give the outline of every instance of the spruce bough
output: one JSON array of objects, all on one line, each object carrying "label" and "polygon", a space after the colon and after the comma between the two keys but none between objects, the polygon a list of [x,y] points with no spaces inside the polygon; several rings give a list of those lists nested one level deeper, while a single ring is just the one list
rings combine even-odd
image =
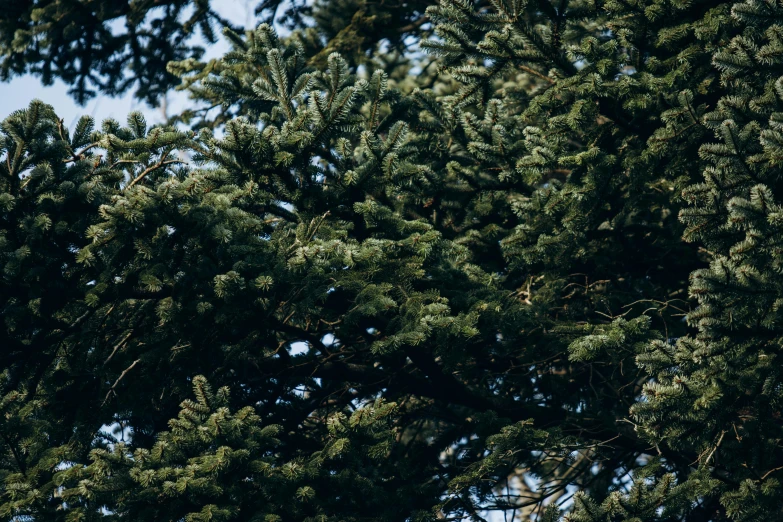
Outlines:
[{"label": "spruce bough", "polygon": [[83,118],[69,130],[51,107],[38,100],[0,125],[0,519],[12,521],[187,521],[534,520],[583,522],[766,521],[783,517],[783,386],[780,381],[783,211],[780,169],[783,147],[783,6],[773,1],[495,1],[490,4],[445,0],[421,13],[417,4],[395,14],[426,54],[372,43],[401,34],[393,24],[369,41],[357,37],[368,11],[337,32],[326,21],[344,19],[347,3],[319,3],[315,24],[281,39],[268,24],[243,34],[225,29],[234,49],[220,60],[201,63],[197,54],[173,56],[166,69],[191,96],[192,106],[166,125],[150,126],[135,112],[123,123]]}]

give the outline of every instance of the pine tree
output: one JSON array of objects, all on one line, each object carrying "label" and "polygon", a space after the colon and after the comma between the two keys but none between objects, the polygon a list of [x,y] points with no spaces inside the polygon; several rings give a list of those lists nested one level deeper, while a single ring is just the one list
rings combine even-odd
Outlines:
[{"label": "pine tree", "polygon": [[[71,86],[70,93],[82,105],[99,93],[118,95],[132,89],[135,96],[153,106],[179,82],[167,69],[168,62],[202,58],[205,45],[215,44],[222,28],[238,30],[230,21],[220,16],[216,1],[204,0],[47,0],[32,2],[5,0],[0,5],[0,79],[5,81],[24,73],[33,73],[49,86],[58,78]],[[434,2],[423,0],[382,5],[364,0],[347,0],[343,2],[289,2],[286,8],[280,0],[261,0],[251,9],[266,22],[276,21],[292,29],[314,25],[318,36],[312,41],[320,50],[309,58],[323,64],[331,52],[339,51],[361,63],[382,43],[400,51],[406,48],[405,38],[420,35],[428,20],[423,11]],[[397,62],[404,64],[409,60],[397,52]]]},{"label": "pine tree", "polygon": [[[294,31],[282,39],[268,23],[246,32],[224,28],[233,51],[207,63],[180,38],[192,24],[217,21],[205,2],[184,25],[171,13],[151,33],[180,47],[165,55],[167,82],[139,87],[138,95],[152,100],[178,81],[193,105],[166,125],[149,127],[139,112],[120,122],[83,119],[70,131],[47,104],[37,101],[3,121],[0,166],[0,520],[328,521],[417,520],[673,521],[778,520],[783,512],[781,393],[777,365],[783,281],[780,276],[781,189],[783,6],[774,0],[715,1],[443,0],[439,5],[338,2],[292,5],[282,18]],[[18,73],[70,40],[60,2],[2,20],[0,42],[20,34],[4,70]],[[121,78],[119,65],[126,48],[70,46],[93,77],[57,71],[84,100],[86,78]],[[89,20],[93,28],[124,15],[133,29],[154,6],[143,3]],[[99,82],[97,87],[116,93],[131,84]],[[405,49],[408,34],[427,52]],[[268,1],[260,13],[276,12],[281,5]],[[184,14],[187,2],[164,6]]]}]

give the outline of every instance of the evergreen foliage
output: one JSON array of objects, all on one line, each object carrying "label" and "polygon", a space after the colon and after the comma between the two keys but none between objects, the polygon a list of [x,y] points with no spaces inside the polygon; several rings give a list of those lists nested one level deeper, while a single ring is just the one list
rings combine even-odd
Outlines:
[{"label": "evergreen foliage", "polygon": [[[168,62],[203,57],[204,48],[197,44],[199,36],[207,45],[216,43],[216,31],[225,28],[238,29],[220,15],[216,0],[46,0],[33,2],[14,0],[3,0],[0,4],[0,79],[5,80],[24,73],[33,73],[47,85],[59,78],[71,86],[70,92],[82,106],[99,92],[111,95],[122,94],[132,87],[136,97],[154,106],[178,82],[176,76],[167,71]],[[423,11],[433,3],[427,0],[380,4],[366,0],[343,0],[339,2],[309,2],[295,1],[284,4],[281,0],[260,0],[253,10],[269,23],[276,18],[289,28],[316,27],[319,52],[307,58],[323,65],[330,52],[338,51],[362,61],[382,43],[396,50],[396,62],[406,62],[401,53],[406,47],[405,38],[420,34],[428,20]]]},{"label": "evergreen foliage", "polygon": [[[283,19],[295,30],[284,39],[267,23],[245,33],[225,27],[233,51],[206,63],[182,39],[192,24],[217,20],[207,4],[170,3],[164,9],[196,13],[186,24],[170,13],[150,33],[167,42],[154,51],[169,74],[141,80],[138,95],[153,100],[177,80],[193,105],[166,125],[149,126],[138,112],[121,123],[82,118],[71,131],[43,101],[11,114],[0,127],[0,521],[190,521],[529,520],[585,522],[762,521],[783,519],[781,342],[783,202],[780,171],[783,146],[783,5],[775,0],[741,1],[443,0],[437,5],[378,5],[349,0],[290,6]],[[6,75],[33,67],[65,43],[82,58],[55,73],[74,84],[76,99],[85,99],[85,78],[109,92],[121,92],[125,46],[79,47],[61,1],[0,20],[0,42],[19,35],[5,61]],[[102,32],[107,20],[127,16],[128,28],[142,27],[150,3],[89,19]],[[406,50],[410,34],[428,54]],[[81,77],[72,64],[92,64]]]}]

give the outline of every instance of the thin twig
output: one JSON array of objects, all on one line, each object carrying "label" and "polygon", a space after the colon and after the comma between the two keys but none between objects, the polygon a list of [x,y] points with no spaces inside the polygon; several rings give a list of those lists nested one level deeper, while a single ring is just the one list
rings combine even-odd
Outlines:
[{"label": "thin twig", "polygon": [[136,366],[136,364],[140,362],[140,359],[136,359],[128,368],[125,369],[114,383],[107,393],[102,404],[103,407],[108,401],[111,394],[113,393],[117,394],[114,391],[116,387],[119,383],[130,370]]},{"label": "thin twig", "polygon": [[783,469],[783,466],[779,466],[770,470],[763,475],[760,480],[762,481],[767,478],[770,474],[776,471]]},{"label": "thin twig", "polygon": [[721,434],[718,441],[716,445],[710,453],[705,461],[705,465],[708,465],[710,461],[714,454],[721,444],[724,437],[726,433],[726,430],[722,430]]},{"label": "thin twig", "polygon": [[185,163],[180,160],[170,160],[168,161],[160,161],[154,165],[146,169],[134,179],[126,186],[126,189],[133,187],[137,183],[143,179],[151,172],[161,167],[169,164],[178,163]]},{"label": "thin twig", "polygon": [[115,345],[111,353],[108,358],[104,361],[103,365],[108,364],[118,350],[120,348],[125,345],[125,344],[132,334],[134,332],[131,330]]},{"label": "thin twig", "polygon": [[517,63],[517,67],[526,72],[546,81],[550,84],[554,84],[555,80],[529,67]]}]

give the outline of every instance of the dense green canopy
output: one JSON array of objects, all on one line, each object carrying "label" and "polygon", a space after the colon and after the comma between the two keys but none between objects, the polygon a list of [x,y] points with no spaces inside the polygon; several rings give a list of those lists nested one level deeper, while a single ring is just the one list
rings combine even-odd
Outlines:
[{"label": "dense green canopy", "polygon": [[137,95],[152,102],[174,85],[190,94],[192,105],[165,125],[149,126],[138,112],[122,123],[83,118],[70,130],[42,100],[10,115],[0,128],[0,520],[19,522],[80,521],[337,521],[522,520],[587,522],[766,521],[783,519],[783,382],[777,358],[783,351],[783,8],[777,0],[730,2],[707,0],[444,0],[438,5],[319,0],[310,6],[261,4],[259,14],[278,13],[293,32],[283,39],[267,23],[249,31],[223,28],[234,49],[221,59],[203,63],[188,37],[199,23],[207,39],[221,22],[206,1],[136,2],[54,0],[35,3],[1,2],[0,43],[5,76],[29,70],[70,82],[81,102],[96,88],[112,95],[135,85]]}]

